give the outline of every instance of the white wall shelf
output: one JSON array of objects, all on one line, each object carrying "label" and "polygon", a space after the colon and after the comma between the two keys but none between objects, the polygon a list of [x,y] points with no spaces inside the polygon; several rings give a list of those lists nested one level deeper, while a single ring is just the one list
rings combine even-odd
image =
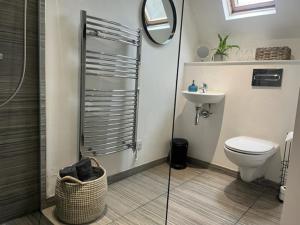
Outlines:
[{"label": "white wall shelf", "polygon": [[258,61],[252,60],[254,61],[223,61],[217,62],[213,61],[205,62],[187,62],[186,61],[185,66],[208,66],[227,65],[300,65],[300,60],[270,60]]}]

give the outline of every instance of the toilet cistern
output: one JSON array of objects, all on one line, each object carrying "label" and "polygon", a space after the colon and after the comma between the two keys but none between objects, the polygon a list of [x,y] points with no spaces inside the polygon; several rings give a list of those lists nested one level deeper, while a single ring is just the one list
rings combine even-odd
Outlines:
[{"label": "toilet cistern", "polygon": [[[226,94],[218,91],[207,90],[207,84],[203,83],[203,86],[199,88],[201,90],[197,92],[183,91],[182,92],[183,95],[187,100],[195,105],[196,109],[195,125],[198,125],[200,117],[207,118],[211,115],[210,108],[212,103],[213,104],[219,103],[224,97],[225,95]],[[204,107],[208,105],[208,110]]]}]

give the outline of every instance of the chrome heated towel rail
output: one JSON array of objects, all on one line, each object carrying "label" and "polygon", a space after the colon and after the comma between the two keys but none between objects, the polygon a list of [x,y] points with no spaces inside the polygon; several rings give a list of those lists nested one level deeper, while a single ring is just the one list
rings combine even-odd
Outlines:
[{"label": "chrome heated towel rail", "polygon": [[[81,155],[106,155],[130,149],[136,152],[137,132],[137,116],[139,91],[138,86],[141,51],[141,29],[134,29],[116,22],[88,15],[85,11],[81,11],[81,85],[80,108],[80,132],[79,143]],[[96,40],[104,40],[111,45],[115,44],[120,45],[125,45],[126,48],[134,48],[134,56],[118,54],[100,49],[99,45],[95,45]],[[124,86],[129,86],[131,88],[117,89],[105,87],[99,88],[92,88],[86,83],[96,81],[101,83],[104,80],[111,79],[113,83],[120,83]],[[87,45],[90,38],[94,44]],[[87,79],[95,79],[90,81]]]}]

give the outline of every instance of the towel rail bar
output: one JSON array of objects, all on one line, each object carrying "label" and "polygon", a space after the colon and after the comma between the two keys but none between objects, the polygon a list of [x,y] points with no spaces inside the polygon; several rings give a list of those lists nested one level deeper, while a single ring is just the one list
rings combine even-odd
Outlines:
[{"label": "towel rail bar", "polygon": [[88,50],[85,52],[87,53],[87,58],[88,58],[92,56],[88,56],[88,54],[93,54],[105,56],[111,57],[123,60],[130,61],[134,61],[135,63],[139,62],[139,60],[135,58],[128,56],[126,56],[118,54],[113,54],[105,52],[100,51]]},{"label": "towel rail bar", "polygon": [[[118,139],[123,138],[121,139],[132,137],[132,133],[129,137],[129,135],[126,135],[118,137],[114,137],[106,138],[105,141],[109,141]],[[90,139],[92,140],[86,140],[85,144],[86,142],[86,144],[93,143],[98,143],[99,141],[100,140],[96,140]]]},{"label": "towel rail bar", "polygon": [[[86,102],[85,106],[88,107],[96,108],[98,107],[111,108],[115,108],[120,107],[118,108],[134,107],[135,103],[136,102],[124,104],[87,104],[90,102]],[[110,102],[105,102],[108,103]]]},{"label": "towel rail bar", "polygon": [[94,92],[136,92],[136,90],[107,90],[93,89],[86,89],[86,92],[91,92],[89,91]]},{"label": "towel rail bar", "polygon": [[116,116],[119,120],[121,116],[123,120],[131,118],[131,117],[128,116],[133,116],[132,113],[132,112],[125,113],[121,114],[110,114],[106,115],[100,114],[91,113],[87,112],[89,113],[86,117],[87,119],[92,118],[101,118],[103,121],[103,119],[106,120],[109,118],[116,118]]},{"label": "towel rail bar", "polygon": [[104,77],[119,78],[127,78],[134,79],[138,79],[137,76],[129,76],[117,74],[107,74],[95,73],[87,72],[86,75],[100,77]]},{"label": "towel rail bar", "polygon": [[127,30],[132,31],[138,33],[139,31],[138,29],[134,29],[126,25],[113,21],[101,18],[88,15],[85,16],[87,17],[85,18],[90,19],[106,23],[112,24],[119,27],[125,28]]},{"label": "towel rail bar", "polygon": [[93,98],[119,98],[126,99],[130,98],[132,99],[136,99],[137,95],[132,95],[116,94],[109,95],[107,94],[108,95],[92,94],[86,94],[86,97]]},{"label": "towel rail bar", "polygon": [[[111,136],[115,137],[115,136],[119,137],[119,135],[124,134],[129,134],[126,136],[132,136],[132,130],[126,130],[128,131],[113,132],[104,134],[100,134],[92,135],[96,133],[94,132],[95,133],[91,132],[89,133],[84,137],[87,138],[93,139],[98,138],[98,139],[96,140],[101,141],[108,139],[106,138]],[[99,137],[103,137],[103,139],[99,139]],[[130,134],[127,133],[131,132],[130,133]]]},{"label": "towel rail bar", "polygon": [[137,72],[130,71],[126,71],[115,69],[111,69],[100,67],[101,68],[97,67],[89,67],[91,66],[85,68],[88,70],[98,71],[109,72],[113,73],[128,74],[137,75]]},{"label": "towel rail bar", "polygon": [[[120,32],[118,33],[102,29],[98,28],[94,28],[94,27],[87,26],[87,30],[95,31],[99,33],[104,35],[108,35],[124,39],[127,41],[128,41],[132,43],[137,43],[138,41],[139,40],[134,38],[124,34],[121,34],[126,32]],[[91,23],[89,22],[87,22],[87,25],[91,25]],[[106,27],[102,27],[100,28],[104,28]]]},{"label": "towel rail bar", "polygon": [[[126,143],[124,144],[118,145],[105,148],[101,148],[101,150],[95,150],[95,147],[98,147],[96,146],[89,148],[87,148],[89,149],[83,152],[87,154],[92,154],[94,156],[108,155],[113,154],[127,150],[133,147],[134,145],[134,143]],[[112,150],[113,149],[115,150]]]},{"label": "towel rail bar", "polygon": [[132,125],[135,123],[132,121],[128,122],[118,123],[105,124],[101,124],[93,123],[90,125],[87,123],[85,123],[85,128],[91,128],[100,127],[99,131],[100,130],[101,130],[102,127],[112,127],[119,126],[128,125],[128,124]]},{"label": "towel rail bar", "polygon": [[137,66],[132,66],[118,65],[106,63],[101,63],[97,62],[87,61],[87,63],[86,61],[87,65],[100,66],[112,68],[118,68],[123,69],[134,70],[134,71],[138,70]]},{"label": "towel rail bar", "polygon": [[86,33],[87,35],[87,36],[99,38],[107,40],[114,41],[126,44],[129,44],[135,46],[139,46],[139,44],[134,42],[131,42],[126,40],[110,37],[100,34],[96,31],[92,30],[88,30],[90,31]]},{"label": "towel rail bar", "polygon": [[115,99],[106,100],[108,99],[103,100],[95,99],[97,100],[88,99],[87,101],[86,99],[86,103],[110,103],[108,102],[117,103],[123,103],[132,102],[133,105],[137,100],[135,99],[125,99],[121,100]]},{"label": "towel rail bar", "polygon": [[87,59],[96,60],[100,61],[113,62],[117,64],[115,65],[129,65],[133,66],[138,67],[137,63],[135,62],[126,61],[118,59],[108,58],[92,56],[87,56]]},{"label": "towel rail bar", "polygon": [[121,126],[115,127],[115,126],[111,128],[107,128],[107,126],[100,126],[96,125],[92,126],[85,126],[85,128],[98,128],[96,129],[90,129],[93,131],[97,131],[101,132],[110,131],[121,130],[130,128],[134,128],[134,123],[128,123],[130,124],[125,124]]},{"label": "towel rail bar", "polygon": [[133,140],[132,139],[130,136],[130,138],[126,138],[118,140],[119,141],[114,141],[106,143],[100,143],[102,144],[98,143],[90,143],[94,145],[92,146],[96,146],[98,147],[103,146],[107,146],[115,144],[123,143],[124,144]]}]

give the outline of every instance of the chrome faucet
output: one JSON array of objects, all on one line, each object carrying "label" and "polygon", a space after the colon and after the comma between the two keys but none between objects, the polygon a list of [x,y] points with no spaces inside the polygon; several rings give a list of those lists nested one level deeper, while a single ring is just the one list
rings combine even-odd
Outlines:
[{"label": "chrome faucet", "polygon": [[201,93],[206,93],[208,88],[208,85],[205,83],[203,83],[201,88],[200,86],[199,89],[203,92]]}]

